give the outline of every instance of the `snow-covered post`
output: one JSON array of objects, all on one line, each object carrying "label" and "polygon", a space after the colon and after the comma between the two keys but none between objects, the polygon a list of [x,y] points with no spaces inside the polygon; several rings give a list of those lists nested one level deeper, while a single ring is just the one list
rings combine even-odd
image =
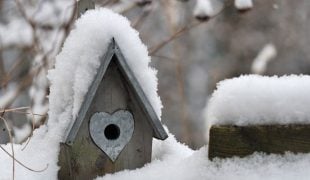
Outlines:
[{"label": "snow-covered post", "polygon": [[310,88],[310,76],[304,75],[299,76],[295,75],[279,77],[270,77],[255,75],[250,75],[227,80],[220,82],[208,105],[207,115],[209,130],[209,158],[220,157],[224,158],[227,157],[238,156],[242,157],[256,152],[260,152],[282,154],[288,151],[296,153],[310,153],[310,115],[309,111],[310,103],[310,98],[309,94]]},{"label": "snow-covered post", "polygon": [[153,137],[162,140],[166,139],[167,135],[160,121],[161,103],[156,91],[157,82],[154,70],[148,66],[150,60],[146,48],[141,42],[136,31],[131,28],[129,22],[123,17],[105,9],[90,11],[81,17],[65,42],[61,53],[57,56],[55,68],[50,74],[52,83],[50,101],[51,106],[50,119],[61,122],[64,128],[63,137],[60,147],[59,160],[58,164],[61,168],[58,174],[58,179],[92,179],[96,177],[126,169],[136,169],[151,161]]}]

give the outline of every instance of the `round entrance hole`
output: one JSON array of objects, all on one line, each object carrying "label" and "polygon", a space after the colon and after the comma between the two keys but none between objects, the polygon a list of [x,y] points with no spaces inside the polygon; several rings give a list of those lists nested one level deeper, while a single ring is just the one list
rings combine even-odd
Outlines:
[{"label": "round entrance hole", "polygon": [[107,128],[104,129],[104,133],[105,137],[109,140],[116,140],[120,135],[120,129],[117,125],[113,124],[111,124],[105,127]]}]

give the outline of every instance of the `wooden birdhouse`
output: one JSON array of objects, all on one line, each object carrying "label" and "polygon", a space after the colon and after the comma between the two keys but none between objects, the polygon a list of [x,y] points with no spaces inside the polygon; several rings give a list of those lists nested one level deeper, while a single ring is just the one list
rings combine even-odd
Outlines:
[{"label": "wooden birdhouse", "polygon": [[152,145],[152,137],[162,140],[167,139],[167,134],[157,116],[135,76],[121,52],[116,42],[112,40],[105,55],[101,59],[101,64],[95,77],[85,97],[77,117],[71,127],[68,128],[66,142],[61,144],[61,151],[59,157],[59,165],[61,168],[58,175],[59,179],[93,179],[93,178],[125,169],[133,169],[138,168],[151,161]]}]

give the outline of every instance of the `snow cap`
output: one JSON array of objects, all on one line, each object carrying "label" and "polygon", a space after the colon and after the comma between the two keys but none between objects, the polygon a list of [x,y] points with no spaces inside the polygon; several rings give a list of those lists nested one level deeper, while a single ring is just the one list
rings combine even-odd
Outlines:
[{"label": "snow cap", "polygon": [[215,124],[249,125],[276,124],[310,124],[310,94],[310,76],[306,75],[293,75],[280,77],[276,76],[271,77],[256,75],[245,75],[240,77],[222,81],[217,85],[217,89],[213,94],[209,102],[207,109],[207,118],[209,126]]},{"label": "snow cap", "polygon": [[[58,124],[60,121],[70,123],[77,115],[86,94],[95,76],[100,65],[100,59],[107,50],[108,46],[113,38],[115,39],[128,64],[141,86],[154,110],[160,119],[162,104],[157,92],[157,83],[156,70],[149,66],[150,60],[146,47],[140,40],[138,32],[131,27],[128,19],[107,9],[97,9],[88,11],[77,20],[75,29],[73,29],[67,39],[61,52],[56,58],[56,62],[55,69],[51,70],[48,76],[50,80],[51,84],[49,120],[49,124]],[[71,117],[68,120],[60,119],[62,113],[69,113]]]}]

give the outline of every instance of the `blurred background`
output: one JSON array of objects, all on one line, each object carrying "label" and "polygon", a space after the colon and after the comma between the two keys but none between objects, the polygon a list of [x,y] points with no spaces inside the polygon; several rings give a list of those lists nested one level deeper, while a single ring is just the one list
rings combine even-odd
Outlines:
[{"label": "blurred background", "polygon": [[[207,100],[216,87],[216,83],[224,79],[235,77],[244,74],[280,75],[291,74],[310,74],[310,24],[308,20],[310,16],[310,1],[304,0],[253,0],[253,5],[240,6],[233,0],[94,0],[96,8],[104,7],[109,8],[128,17],[133,27],[139,31],[141,39],[146,45],[152,58],[152,66],[158,70],[159,86],[159,92],[164,106],[163,110],[162,121],[175,136],[180,141],[195,149],[199,148],[205,144],[205,124],[204,111],[207,106]],[[73,0],[0,0],[0,115],[9,122],[16,143],[24,142],[34,129],[47,122],[49,85],[46,76],[48,69],[53,68],[55,57],[59,52],[64,41],[73,27],[78,14],[77,2]],[[0,125],[0,143],[9,142],[6,125],[1,120]]]}]

